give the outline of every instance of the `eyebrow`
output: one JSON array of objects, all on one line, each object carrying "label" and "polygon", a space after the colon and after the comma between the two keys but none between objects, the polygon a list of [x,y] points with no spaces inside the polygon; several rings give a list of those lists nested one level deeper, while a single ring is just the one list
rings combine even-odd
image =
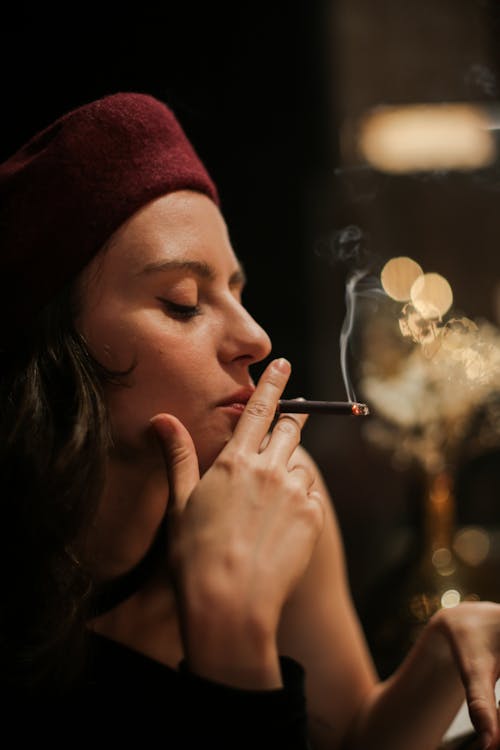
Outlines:
[{"label": "eyebrow", "polygon": [[[186,260],[167,260],[163,261],[154,261],[147,264],[139,271],[137,275],[158,273],[177,270],[189,272],[203,279],[213,280],[216,276],[215,269],[204,261]],[[243,286],[246,282],[246,275],[241,265],[231,275],[229,281],[230,286],[241,284]]]}]

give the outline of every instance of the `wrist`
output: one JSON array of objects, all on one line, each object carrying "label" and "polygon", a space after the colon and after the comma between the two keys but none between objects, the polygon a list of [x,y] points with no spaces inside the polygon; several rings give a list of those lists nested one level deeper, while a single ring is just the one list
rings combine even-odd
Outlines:
[{"label": "wrist", "polygon": [[444,701],[445,694],[451,701],[464,700],[463,687],[456,658],[447,628],[447,612],[441,610],[428,621],[409,656],[409,660],[412,664],[414,674],[423,673],[425,682],[432,684],[434,688],[442,691]]},{"label": "wrist", "polygon": [[281,672],[275,632],[264,620],[248,613],[244,614],[235,607],[195,607],[191,604],[184,613],[182,629],[186,662],[190,670],[203,677],[235,687],[247,689],[274,689],[282,686]]}]

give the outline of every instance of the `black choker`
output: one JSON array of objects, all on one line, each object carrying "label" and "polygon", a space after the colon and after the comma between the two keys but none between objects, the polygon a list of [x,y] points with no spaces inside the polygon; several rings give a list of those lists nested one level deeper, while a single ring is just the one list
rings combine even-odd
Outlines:
[{"label": "black choker", "polygon": [[162,558],[166,556],[166,535],[165,524],[163,521],[157,532],[154,540],[144,557],[131,569],[119,577],[95,586],[90,607],[91,617],[96,617],[111,610],[137,592],[150,577]]}]

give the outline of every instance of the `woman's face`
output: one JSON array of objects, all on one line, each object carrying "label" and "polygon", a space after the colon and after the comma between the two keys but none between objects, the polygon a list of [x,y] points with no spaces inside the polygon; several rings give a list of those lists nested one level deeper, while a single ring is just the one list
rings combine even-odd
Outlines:
[{"label": "woman's face", "polygon": [[123,371],[135,365],[125,381],[128,386],[106,385],[106,395],[111,415],[116,453],[128,461],[158,460],[158,447],[148,421],[157,413],[166,412],[176,415],[188,429],[195,443],[202,473],[207,469],[231,435],[241,411],[253,388],[248,366],[265,358],[270,352],[270,340],[241,304],[243,274],[232,249],[224,221],[218,209],[210,199],[198,193],[183,190],[158,199],[136,213],[116,232],[106,250],[94,259],[85,271],[82,280],[82,308],[77,325],[95,358],[108,369]]}]

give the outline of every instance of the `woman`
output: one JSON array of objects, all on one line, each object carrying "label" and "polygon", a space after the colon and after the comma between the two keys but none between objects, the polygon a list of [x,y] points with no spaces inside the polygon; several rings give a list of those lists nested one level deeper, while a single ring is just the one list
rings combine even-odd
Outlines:
[{"label": "woman", "polygon": [[499,746],[493,686],[499,672],[500,607],[487,602],[438,613],[399,670],[383,684],[378,681],[349,594],[340,538],[328,492],[313,461],[299,445],[304,416],[274,414],[291,369],[284,359],[272,360],[255,387],[248,367],[270,355],[270,340],[241,304],[244,275],[231,246],[214,185],[169,108],[143,94],[116,94],[77,108],[47,128],[1,166],[2,346],[2,592],[1,640],[3,693],[29,717],[43,705],[43,728],[53,740],[64,719],[79,720],[92,737],[96,726],[124,737],[140,726],[163,731],[173,748],[215,743],[220,747],[355,748],[435,748],[463,699],[464,683],[472,719],[485,748]]}]

